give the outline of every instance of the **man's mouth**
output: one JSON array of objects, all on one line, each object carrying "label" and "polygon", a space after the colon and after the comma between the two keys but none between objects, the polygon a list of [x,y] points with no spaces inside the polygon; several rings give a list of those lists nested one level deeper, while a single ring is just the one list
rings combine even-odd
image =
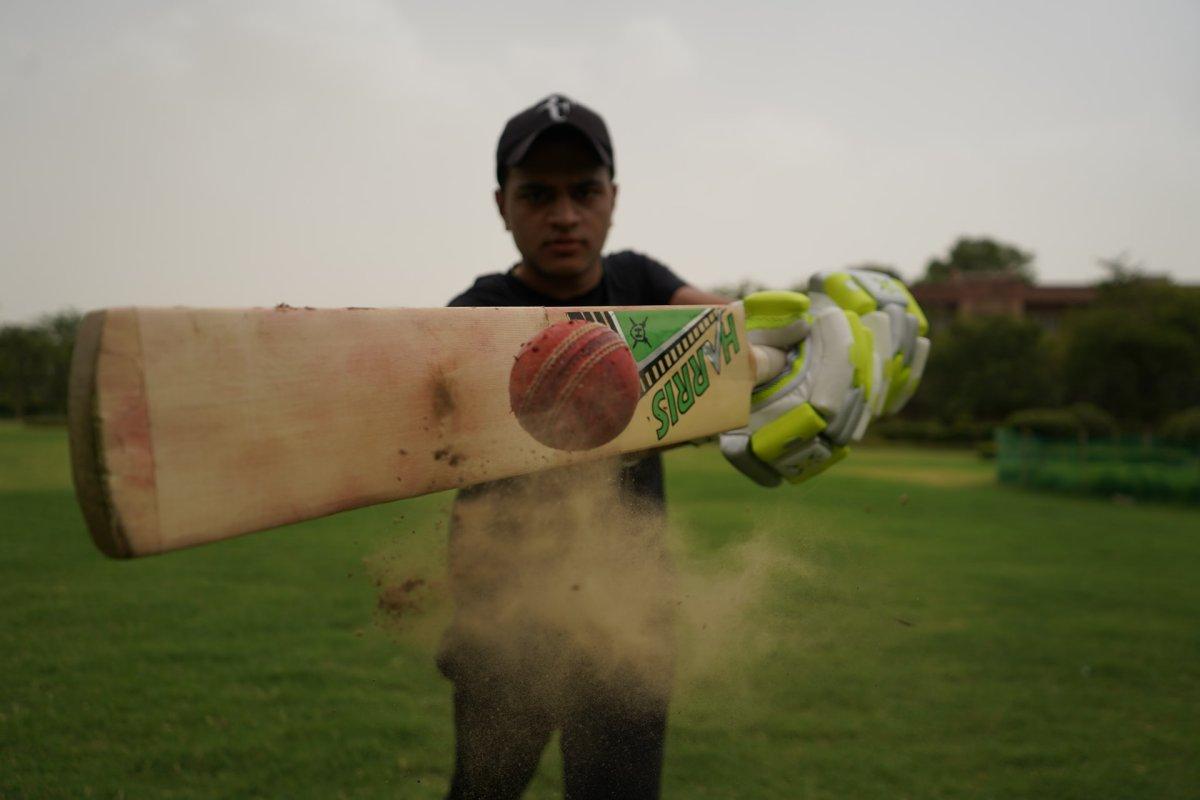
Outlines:
[{"label": "man's mouth", "polygon": [[545,246],[555,255],[570,255],[576,253],[584,248],[584,241],[581,239],[555,239],[547,242]]}]

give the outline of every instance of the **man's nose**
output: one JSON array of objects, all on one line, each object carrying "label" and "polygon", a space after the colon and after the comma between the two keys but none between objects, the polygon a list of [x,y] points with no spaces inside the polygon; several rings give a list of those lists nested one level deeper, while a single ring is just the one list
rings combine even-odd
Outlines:
[{"label": "man's nose", "polygon": [[579,211],[574,201],[568,193],[564,193],[555,200],[551,210],[550,222],[559,226],[573,226],[579,223],[580,219]]}]

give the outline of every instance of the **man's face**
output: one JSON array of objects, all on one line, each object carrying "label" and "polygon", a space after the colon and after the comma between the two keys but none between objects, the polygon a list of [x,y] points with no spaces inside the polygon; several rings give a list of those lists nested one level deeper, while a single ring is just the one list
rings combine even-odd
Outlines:
[{"label": "man's face", "polygon": [[535,143],[520,165],[511,168],[504,186],[496,191],[496,202],[526,266],[549,279],[575,277],[585,273],[597,263],[611,224],[617,189],[606,166],[602,165],[589,144],[576,136],[559,136],[545,135]]}]

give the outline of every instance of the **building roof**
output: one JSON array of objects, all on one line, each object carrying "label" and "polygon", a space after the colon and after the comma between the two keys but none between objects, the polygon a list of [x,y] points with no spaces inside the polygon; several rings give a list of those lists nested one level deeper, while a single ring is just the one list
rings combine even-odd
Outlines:
[{"label": "building roof", "polygon": [[964,275],[960,273],[943,282],[915,284],[912,288],[913,295],[923,307],[1004,307],[1019,311],[1025,309],[1054,309],[1091,305],[1097,299],[1097,287],[1081,285],[1031,285],[1013,276],[982,275]]}]

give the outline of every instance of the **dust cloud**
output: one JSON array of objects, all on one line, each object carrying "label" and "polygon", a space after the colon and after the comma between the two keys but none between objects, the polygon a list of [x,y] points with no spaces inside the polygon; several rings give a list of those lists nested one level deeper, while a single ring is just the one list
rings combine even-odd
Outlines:
[{"label": "dust cloud", "polygon": [[428,557],[414,559],[400,547],[372,570],[378,575],[380,614],[402,640],[437,649],[442,672],[454,673],[460,661],[485,660],[492,670],[536,679],[550,692],[562,688],[581,667],[601,681],[620,681],[656,696],[676,694],[713,681],[733,684],[786,633],[787,623],[770,614],[771,596],[783,582],[807,576],[812,570],[767,529],[739,533],[740,543],[722,547],[718,558],[684,558],[687,531],[669,524],[661,511],[624,493],[617,461],[608,461],[563,468],[463,491],[454,505],[445,562]]}]

